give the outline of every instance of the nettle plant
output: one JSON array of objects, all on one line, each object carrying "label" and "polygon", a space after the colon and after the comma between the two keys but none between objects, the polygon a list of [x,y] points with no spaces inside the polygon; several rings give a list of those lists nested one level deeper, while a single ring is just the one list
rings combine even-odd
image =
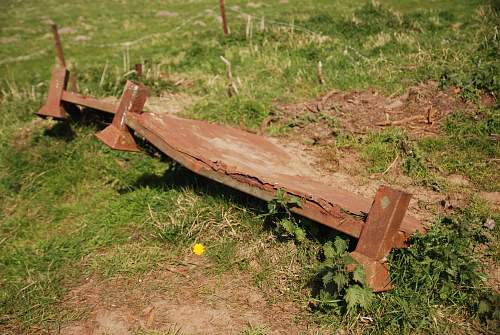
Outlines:
[{"label": "nettle plant", "polygon": [[296,196],[287,194],[287,192],[282,189],[278,189],[275,198],[268,202],[268,213],[265,215],[271,217],[276,226],[277,232],[282,236],[295,238],[299,242],[305,241],[306,235],[305,230],[298,226],[298,223],[291,213],[290,208],[295,207],[302,207],[300,199]]},{"label": "nettle plant", "polygon": [[[322,249],[324,257],[319,269],[320,285],[319,296],[316,301],[319,308],[326,310],[331,310],[340,315],[347,313],[355,313],[361,310],[367,309],[370,305],[374,297],[374,293],[365,284],[365,273],[361,265],[354,259],[350,255],[348,251],[348,242],[337,235],[334,241],[330,241],[324,244]],[[275,198],[268,203],[268,212],[266,215],[271,217],[279,234],[282,236],[295,238],[298,242],[303,242],[306,238],[305,230],[299,226],[290,209],[294,207],[301,207],[301,203],[299,198],[295,196],[287,194],[284,190],[278,188]]]},{"label": "nettle plant", "polygon": [[355,313],[361,310],[365,310],[369,308],[374,298],[374,293],[365,285],[365,273],[362,266],[358,262],[352,258],[348,252],[348,245],[346,241],[340,237],[336,237],[334,241],[325,243],[323,247],[324,259],[320,267],[321,287],[319,291],[319,308],[331,310],[340,315],[346,313]]}]

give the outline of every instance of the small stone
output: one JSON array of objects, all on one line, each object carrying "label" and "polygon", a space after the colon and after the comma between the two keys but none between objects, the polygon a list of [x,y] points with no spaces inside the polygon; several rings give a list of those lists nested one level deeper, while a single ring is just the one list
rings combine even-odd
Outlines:
[{"label": "small stone", "polygon": [[402,108],[404,104],[403,103],[401,100],[398,99],[394,101],[385,107],[388,109],[391,110]]},{"label": "small stone", "polygon": [[74,28],[70,27],[65,27],[58,29],[59,34],[72,34],[76,32],[76,30]]},{"label": "small stone", "polygon": [[262,298],[259,294],[255,293],[249,293],[249,295],[247,298],[247,302],[249,306],[253,307],[257,306],[262,302]]},{"label": "small stone", "polygon": [[178,15],[179,14],[175,12],[165,11],[160,11],[156,13],[156,17],[174,17]]},{"label": "small stone", "polygon": [[91,38],[88,36],[83,35],[79,35],[74,38],[75,43],[76,42],[85,42],[90,40]]},{"label": "small stone", "polygon": [[496,221],[490,218],[489,219],[488,218],[484,224],[485,227],[491,230],[493,230],[496,226]]},{"label": "small stone", "polygon": [[248,4],[247,2],[247,7],[252,8],[258,8],[262,6],[262,3],[257,3],[249,2]]}]

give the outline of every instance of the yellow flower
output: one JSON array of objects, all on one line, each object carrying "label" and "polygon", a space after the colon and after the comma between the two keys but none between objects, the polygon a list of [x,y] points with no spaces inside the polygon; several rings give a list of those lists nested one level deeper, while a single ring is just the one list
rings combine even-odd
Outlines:
[{"label": "yellow flower", "polygon": [[205,252],[205,248],[203,244],[199,243],[198,243],[194,245],[192,249],[193,253],[199,256],[200,256]]}]

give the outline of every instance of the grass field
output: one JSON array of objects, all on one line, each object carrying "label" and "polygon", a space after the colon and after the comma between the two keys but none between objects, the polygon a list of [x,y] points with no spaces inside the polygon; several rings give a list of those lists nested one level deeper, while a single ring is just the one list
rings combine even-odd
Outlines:
[{"label": "grass field", "polygon": [[[7,334],[80,333],[92,319],[102,328],[102,311],[114,311],[110,333],[146,334],[227,333],[229,327],[199,328],[212,319],[198,319],[199,325],[181,321],[162,324],[157,299],[202,316],[224,309],[232,333],[250,334],[451,333],[497,333],[500,319],[499,276],[499,201],[500,68],[497,1],[343,1],[320,0],[226,1],[231,36],[224,37],[218,17],[218,1],[135,1],[73,2],[0,1],[0,253],[0,332]],[[353,246],[347,238],[298,217],[289,217],[277,198],[281,213],[270,215],[266,204],[189,173],[148,147],[141,155],[112,151],[96,140],[93,134],[104,125],[98,118],[69,124],[39,120],[33,115],[44,102],[54,56],[48,19],[59,24],[69,70],[77,74],[79,91],[98,96],[119,96],[127,79],[134,79],[133,64],[143,62],[146,73],[143,79],[154,95],[187,96],[182,115],[240,127],[303,145],[324,163],[318,168],[346,175],[361,186],[381,182],[410,190],[419,200],[414,206],[432,226],[427,235],[412,237],[412,247],[390,253],[389,262],[395,290],[375,295],[363,287],[362,280],[345,272],[345,253]],[[416,91],[421,108],[442,91],[452,100],[432,136],[421,136],[404,126],[370,127],[365,132],[350,132],[339,113],[344,104],[318,115],[297,108],[303,101],[316,101],[332,90],[347,92],[377,92],[377,97],[400,97],[418,87],[433,87],[429,96]],[[327,144],[305,135],[303,128],[321,126],[327,128]],[[220,56],[230,60],[238,93],[229,97],[226,67]],[[255,322],[241,321],[240,297]],[[192,256],[192,244],[203,243],[207,252],[201,257]],[[144,323],[121,320],[133,313],[146,315]],[[291,117],[282,111],[285,104],[299,111]],[[317,75],[319,61],[322,65],[323,85]]]}]

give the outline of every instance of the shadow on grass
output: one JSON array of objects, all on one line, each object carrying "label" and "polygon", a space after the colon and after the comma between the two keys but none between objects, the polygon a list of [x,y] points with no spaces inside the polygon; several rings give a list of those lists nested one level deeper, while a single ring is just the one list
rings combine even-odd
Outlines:
[{"label": "shadow on grass", "polygon": [[98,111],[86,108],[80,110],[78,107],[69,105],[64,107],[70,116],[68,120],[59,121],[50,128],[44,131],[44,135],[50,137],[68,142],[72,141],[75,137],[75,133],[72,128],[72,123],[75,123],[81,126],[93,129],[97,132],[105,128],[109,124],[111,123],[113,115],[108,114]]},{"label": "shadow on grass", "polygon": [[75,138],[75,134],[69,122],[65,121],[61,121],[54,124],[51,128],[44,130],[44,135],[50,137],[57,139],[64,140],[65,142],[69,142],[73,140]]}]

